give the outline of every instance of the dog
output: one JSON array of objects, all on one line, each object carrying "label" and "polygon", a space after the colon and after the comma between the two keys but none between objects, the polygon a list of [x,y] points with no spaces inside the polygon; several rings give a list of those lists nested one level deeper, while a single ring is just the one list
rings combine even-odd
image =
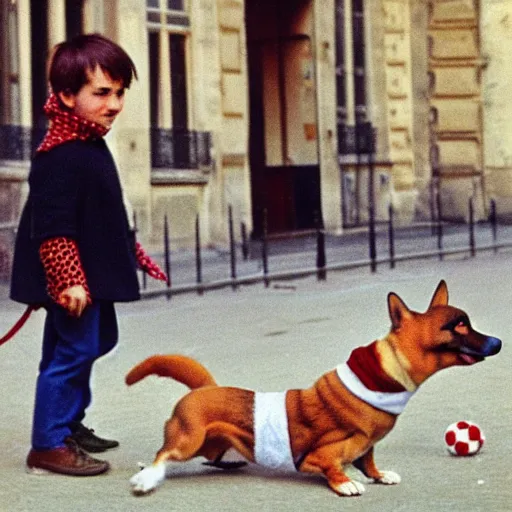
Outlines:
[{"label": "dog", "polygon": [[363,484],[348,477],[343,469],[351,463],[373,482],[390,485],[397,484],[402,480],[396,472],[379,470],[374,461],[374,445],[391,431],[400,413],[421,384],[439,370],[455,366],[470,366],[498,353],[502,344],[499,339],[473,330],[466,312],[448,304],[448,290],[445,281],[440,280],[425,314],[410,310],[397,294],[390,292],[387,299],[391,326],[388,336],[353,351],[348,360],[322,376],[309,389],[292,389],[282,393],[260,393],[240,388],[219,386],[208,370],[197,361],[182,355],[154,355],[136,365],[126,376],[126,385],[131,385],[152,374],[172,378],[192,389],[177,404],[165,427],[164,443],[153,462],[131,478],[132,492],[137,495],[145,494],[157,488],[166,479],[166,470],[171,462],[182,462],[198,456],[206,457],[208,465],[226,469],[246,464],[222,460],[227,451],[233,448],[247,460],[271,468],[323,474],[332,490],[340,496],[359,496],[365,491]]}]

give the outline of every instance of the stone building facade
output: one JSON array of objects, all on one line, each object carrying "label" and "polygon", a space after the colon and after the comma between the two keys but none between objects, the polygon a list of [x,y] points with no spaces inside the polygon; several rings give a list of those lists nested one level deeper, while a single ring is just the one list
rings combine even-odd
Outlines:
[{"label": "stone building facade", "polygon": [[[490,199],[495,199],[502,220],[512,215],[512,143],[511,98],[512,2],[501,0],[0,0],[0,228],[17,222],[27,191],[26,182],[30,157],[46,126],[41,111],[47,92],[46,71],[48,51],[57,42],[80,32],[101,32],[125,47],[137,66],[139,77],[128,92],[125,109],[108,137],[140,237],[148,245],[160,243],[165,215],[169,221],[172,248],[192,246],[198,220],[203,245],[226,245],[228,237],[228,211],[232,212],[235,226],[245,225],[248,234],[296,233],[321,225],[332,234],[367,223],[371,203],[377,220],[386,220],[390,204],[400,224],[429,220],[439,215],[446,220],[467,221],[469,197],[473,199],[477,219],[487,218]],[[0,266],[8,270],[12,231],[0,229]]]}]

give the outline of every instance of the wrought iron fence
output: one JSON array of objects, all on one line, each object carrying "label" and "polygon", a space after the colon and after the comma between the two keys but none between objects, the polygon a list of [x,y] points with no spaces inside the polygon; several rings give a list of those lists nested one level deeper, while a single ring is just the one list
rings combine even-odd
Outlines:
[{"label": "wrought iron fence", "polygon": [[177,129],[171,129],[151,128],[151,155],[153,168],[186,169],[198,169],[202,167],[210,167],[212,163],[211,150],[211,132],[192,131]]},{"label": "wrought iron fence", "polygon": [[45,128],[35,128],[12,125],[0,125],[0,159],[21,161],[30,160],[35,150],[42,140],[46,130]]},{"label": "wrought iron fence", "polygon": [[[152,167],[157,168],[186,169],[198,169],[204,167],[210,167],[212,163],[211,149],[212,141],[211,133],[176,129],[168,130],[151,128]],[[35,128],[12,125],[0,125],[0,159],[22,161],[30,159],[43,138],[47,128]]]},{"label": "wrought iron fence", "polygon": [[[163,249],[152,254],[155,260],[162,265],[171,280],[168,286],[141,275],[142,298],[163,297],[169,299],[176,295],[191,293],[203,294],[207,291],[229,287],[235,290],[244,285],[263,283],[267,288],[272,282],[276,286],[282,286],[281,282],[312,276],[325,281],[332,272],[366,268],[372,273],[383,266],[393,269],[402,262],[436,258],[440,263],[447,258],[473,258],[480,252],[497,252],[512,249],[512,226],[499,223],[495,202],[491,202],[489,219],[484,222],[474,222],[472,199],[469,199],[469,224],[452,224],[443,222],[438,218],[436,222],[395,229],[394,224],[394,212],[390,205],[387,226],[381,224],[378,229],[372,230],[349,232],[340,236],[330,235],[320,228],[299,238],[274,238],[265,234],[261,240],[249,240],[244,222],[240,224],[239,237],[235,233],[232,209],[228,210],[229,245],[223,249],[204,248],[201,239],[199,216],[195,220],[195,249],[187,251],[174,249],[172,240],[169,234],[173,230],[166,216],[164,220]],[[14,242],[15,224],[0,224],[0,281],[7,281]]]},{"label": "wrought iron fence", "polygon": [[365,122],[354,126],[348,125],[338,125],[338,149],[340,155],[366,155],[374,153],[375,143],[375,130],[370,122]]},{"label": "wrought iron fence", "polygon": [[[301,238],[277,239],[264,235],[261,240],[247,240],[245,226],[241,223],[239,243],[235,239],[231,207],[228,212],[229,242],[228,250],[213,252],[202,247],[198,216],[195,222],[195,250],[187,252],[185,257],[178,251],[171,253],[168,221],[165,217],[166,233],[164,237],[163,255],[154,256],[164,267],[171,280],[167,286],[152,280],[143,280],[142,298],[163,297],[169,299],[173,296],[192,292],[202,295],[205,291],[231,287],[234,291],[243,285],[262,283],[267,287],[273,282],[277,287],[281,281],[313,276],[320,280],[326,280],[331,272],[367,268],[373,273],[383,264],[393,270],[400,262],[437,258],[441,262],[445,259],[475,257],[478,252],[495,252],[512,248],[512,227],[498,223],[495,203],[491,202],[488,221],[475,223],[472,213],[473,209],[472,199],[469,199],[469,224],[452,224],[439,221],[396,229],[393,222],[394,212],[390,205],[387,225],[380,225],[378,229],[358,230],[352,235],[330,236],[320,228],[314,233]],[[501,241],[497,236],[500,229]]]}]

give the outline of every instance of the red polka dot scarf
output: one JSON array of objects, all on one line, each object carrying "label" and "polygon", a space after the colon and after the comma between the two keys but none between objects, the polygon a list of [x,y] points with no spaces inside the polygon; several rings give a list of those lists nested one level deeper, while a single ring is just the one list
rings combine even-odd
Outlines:
[{"label": "red polka dot scarf", "polygon": [[37,152],[49,151],[56,146],[72,140],[86,140],[104,137],[108,133],[109,128],[99,124],[80,117],[65,109],[61,104],[53,92],[49,97],[44,107],[44,111],[50,122],[50,126],[42,142],[38,148]]}]

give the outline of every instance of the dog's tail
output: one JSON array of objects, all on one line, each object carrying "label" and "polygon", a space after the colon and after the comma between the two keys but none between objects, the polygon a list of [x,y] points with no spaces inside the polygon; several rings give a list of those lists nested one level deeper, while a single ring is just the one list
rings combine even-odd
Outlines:
[{"label": "dog's tail", "polygon": [[126,385],[131,385],[135,383],[149,375],[157,375],[163,377],[169,377],[182,383],[192,389],[208,386],[216,386],[217,384],[214,378],[206,368],[198,362],[191,358],[180,355],[154,355],[141,362],[131,369],[125,378]]}]

